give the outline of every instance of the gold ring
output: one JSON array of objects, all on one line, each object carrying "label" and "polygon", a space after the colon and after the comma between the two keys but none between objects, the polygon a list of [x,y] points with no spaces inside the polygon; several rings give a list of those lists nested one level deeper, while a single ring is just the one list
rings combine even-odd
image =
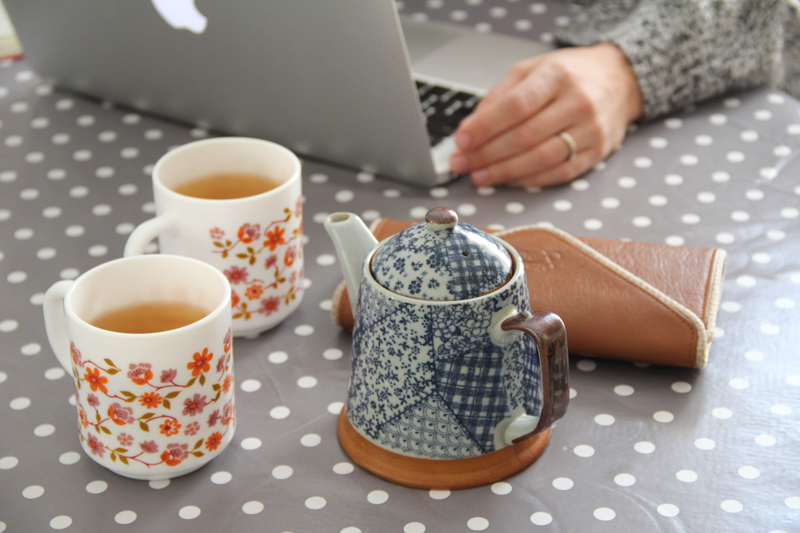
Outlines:
[{"label": "gold ring", "polygon": [[578,150],[576,141],[570,134],[565,131],[561,131],[558,135],[567,145],[570,151],[567,160],[569,161],[573,160],[576,156]]}]

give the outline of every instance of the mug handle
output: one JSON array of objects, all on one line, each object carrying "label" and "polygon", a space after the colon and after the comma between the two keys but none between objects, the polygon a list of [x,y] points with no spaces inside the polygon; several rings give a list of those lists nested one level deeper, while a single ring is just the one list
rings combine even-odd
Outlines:
[{"label": "mug handle", "polygon": [[544,431],[565,415],[569,401],[569,368],[566,329],[560,317],[554,313],[541,311],[528,314],[519,313],[502,321],[500,328],[504,331],[520,331],[533,337],[539,358],[542,381],[542,407],[538,422],[531,431],[530,424],[535,419],[528,415],[523,415],[514,420],[505,431],[506,440],[509,445]]},{"label": "mug handle", "polygon": [[160,235],[174,232],[176,228],[176,221],[173,217],[166,215],[161,215],[144,222],[135,228],[128,238],[125,246],[123,255],[126,257],[144,254],[145,247],[154,239]]},{"label": "mug handle", "polygon": [[59,362],[70,375],[72,374],[70,346],[66,323],[66,316],[64,308],[64,300],[67,293],[75,282],[71,280],[64,280],[54,284],[46,291],[43,306],[44,317],[46,333],[53,352]]}]

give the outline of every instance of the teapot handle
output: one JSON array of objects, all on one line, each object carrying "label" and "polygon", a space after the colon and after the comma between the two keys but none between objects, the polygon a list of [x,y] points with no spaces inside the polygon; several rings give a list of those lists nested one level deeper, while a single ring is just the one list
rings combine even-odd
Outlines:
[{"label": "teapot handle", "polygon": [[542,408],[537,426],[529,433],[513,439],[514,443],[545,430],[565,415],[569,400],[569,369],[566,330],[563,322],[559,316],[553,313],[538,311],[529,315],[520,313],[504,320],[501,324],[502,331],[520,331],[532,336],[536,345],[542,379]]}]

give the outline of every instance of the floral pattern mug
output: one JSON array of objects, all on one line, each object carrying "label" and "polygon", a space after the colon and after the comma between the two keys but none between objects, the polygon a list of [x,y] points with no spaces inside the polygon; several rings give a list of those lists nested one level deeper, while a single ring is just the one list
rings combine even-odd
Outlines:
[{"label": "floral pattern mug", "polygon": [[[44,305],[45,323],[52,348],[59,361],[73,377],[80,441],[85,452],[95,461],[121,475],[137,479],[157,480],[180,476],[201,467],[220,453],[232,439],[235,427],[232,339],[230,305],[230,284],[217,269],[194,259],[165,255],[149,255],[121,259],[98,266],[73,281],[59,281],[47,291]],[[144,334],[119,333],[98,328],[90,324],[93,318],[109,310],[137,303],[165,299],[181,299],[210,311],[205,317],[187,326],[163,332]]]},{"label": "floral pattern mug", "polygon": [[[238,336],[254,336],[276,326],[298,307],[302,299],[304,281],[301,165],[299,160],[290,150],[269,141],[238,137],[222,137],[188,143],[165,154],[154,167],[152,178],[157,216],[138,226],[130,236],[125,248],[124,256],[141,255],[151,240],[158,238],[160,252],[196,258],[215,266],[229,279],[232,289],[233,335]],[[273,189],[254,196],[233,199],[213,200],[185,196],[172,190],[194,178],[221,173],[243,173],[263,175],[280,184]]]}]

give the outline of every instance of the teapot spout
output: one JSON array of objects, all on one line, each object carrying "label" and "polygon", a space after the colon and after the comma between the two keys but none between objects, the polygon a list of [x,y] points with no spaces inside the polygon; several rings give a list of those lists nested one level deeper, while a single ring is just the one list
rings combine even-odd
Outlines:
[{"label": "teapot spout", "polygon": [[333,241],[345,280],[351,305],[354,313],[356,312],[358,299],[359,288],[362,276],[362,266],[365,259],[371,250],[377,246],[378,241],[359,217],[352,213],[341,212],[330,214],[323,225]]}]

